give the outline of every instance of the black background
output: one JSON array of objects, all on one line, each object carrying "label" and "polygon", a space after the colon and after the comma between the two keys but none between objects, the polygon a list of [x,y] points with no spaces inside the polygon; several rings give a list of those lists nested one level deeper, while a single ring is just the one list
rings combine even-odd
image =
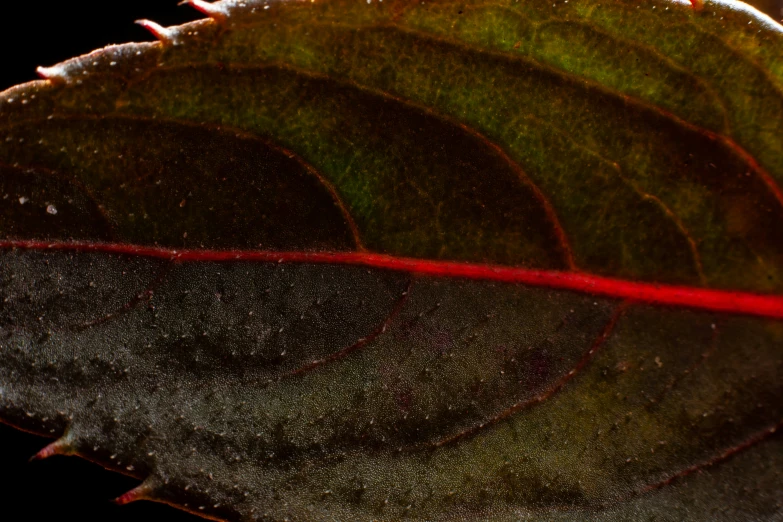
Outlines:
[{"label": "black background", "polygon": [[178,0],[17,0],[0,2],[0,91],[19,83],[37,79],[36,66],[50,66],[62,61],[108,45],[136,41],[153,40],[148,32],[133,22],[138,19],[147,18],[165,26],[178,24],[204,17],[188,6],[177,6]]},{"label": "black background", "polygon": [[[35,70],[38,65],[47,66],[110,44],[153,39],[146,31],[133,23],[138,18],[148,18],[164,25],[178,24],[203,17],[188,6],[177,7],[178,0],[22,0],[0,2],[0,91],[19,83],[37,79]],[[123,506],[115,506],[110,500],[137,486],[139,481],[105,470],[97,465],[75,457],[56,456],[44,461],[29,463],[27,459],[51,441],[47,439],[23,433],[0,423],[0,520],[7,522],[74,520],[82,522],[147,522],[159,520],[169,522],[196,522],[202,519],[160,504],[138,502]]]}]

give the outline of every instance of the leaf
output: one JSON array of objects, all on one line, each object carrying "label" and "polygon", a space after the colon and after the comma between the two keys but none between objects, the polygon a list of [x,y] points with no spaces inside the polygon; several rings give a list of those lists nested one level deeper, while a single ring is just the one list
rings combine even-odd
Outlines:
[{"label": "leaf", "polygon": [[743,4],[708,2],[699,11],[678,3],[444,1],[192,2],[211,19],[171,29],[145,22],[161,42],[115,46],[39,71],[45,79],[0,93],[0,228],[2,235],[0,334],[0,418],[13,426],[60,438],[38,455],[75,454],[145,480],[119,502],[148,499],[224,520],[474,520],[770,519],[780,516],[783,406],[783,190],[783,69],[780,26]]}]

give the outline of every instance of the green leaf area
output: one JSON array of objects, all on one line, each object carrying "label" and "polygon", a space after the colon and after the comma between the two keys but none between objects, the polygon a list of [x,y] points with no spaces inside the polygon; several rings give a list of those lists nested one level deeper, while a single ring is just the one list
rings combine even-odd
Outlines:
[{"label": "green leaf area", "polygon": [[783,27],[740,2],[683,3],[579,0],[469,1],[352,0],[192,2],[210,18],[173,29],[146,23],[161,41],[109,47],[40,71],[45,79],[0,92],[0,420],[59,440],[40,454],[76,454],[145,481],[121,500],[155,499],[218,520],[774,520],[783,512],[783,264]]}]

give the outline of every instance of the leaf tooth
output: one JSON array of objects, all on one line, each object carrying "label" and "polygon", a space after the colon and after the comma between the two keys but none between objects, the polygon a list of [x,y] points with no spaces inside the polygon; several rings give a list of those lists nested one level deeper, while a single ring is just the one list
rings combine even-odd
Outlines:
[{"label": "leaf tooth", "polygon": [[228,17],[228,11],[226,7],[218,2],[214,3],[210,3],[203,0],[183,0],[177,5],[189,5],[212,19],[219,24],[224,24]]},{"label": "leaf tooth", "polygon": [[142,19],[134,22],[146,29],[164,45],[176,45],[179,43],[178,38],[178,34],[175,28],[166,28],[155,22],[146,19]]},{"label": "leaf tooth", "polygon": [[158,482],[153,477],[149,477],[138,486],[132,489],[113,500],[116,505],[122,505],[141,500],[157,500],[158,498],[155,494],[155,492],[158,488]]},{"label": "leaf tooth", "polygon": [[50,67],[37,67],[36,72],[40,78],[44,79],[56,84],[62,84],[67,83],[69,76],[65,68],[60,65],[55,65]]},{"label": "leaf tooth", "polygon": [[65,432],[67,433],[42,449],[30,458],[30,461],[42,460],[55,455],[72,455],[76,453],[76,449],[69,432]]}]

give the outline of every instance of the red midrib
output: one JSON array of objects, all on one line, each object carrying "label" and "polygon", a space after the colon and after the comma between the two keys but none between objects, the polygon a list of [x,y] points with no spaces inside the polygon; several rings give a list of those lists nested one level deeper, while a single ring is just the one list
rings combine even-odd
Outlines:
[{"label": "red midrib", "polygon": [[0,248],[14,248],[45,251],[95,252],[158,258],[182,262],[218,262],[237,261],[350,265],[406,272],[413,274],[523,284],[666,306],[683,307],[701,310],[783,319],[783,295],[766,294],[630,281],[577,272],[563,272],[494,265],[408,258],[365,252],[333,252],[210,250],[174,249],[127,244],[74,242],[52,242],[36,240],[0,240]]}]

